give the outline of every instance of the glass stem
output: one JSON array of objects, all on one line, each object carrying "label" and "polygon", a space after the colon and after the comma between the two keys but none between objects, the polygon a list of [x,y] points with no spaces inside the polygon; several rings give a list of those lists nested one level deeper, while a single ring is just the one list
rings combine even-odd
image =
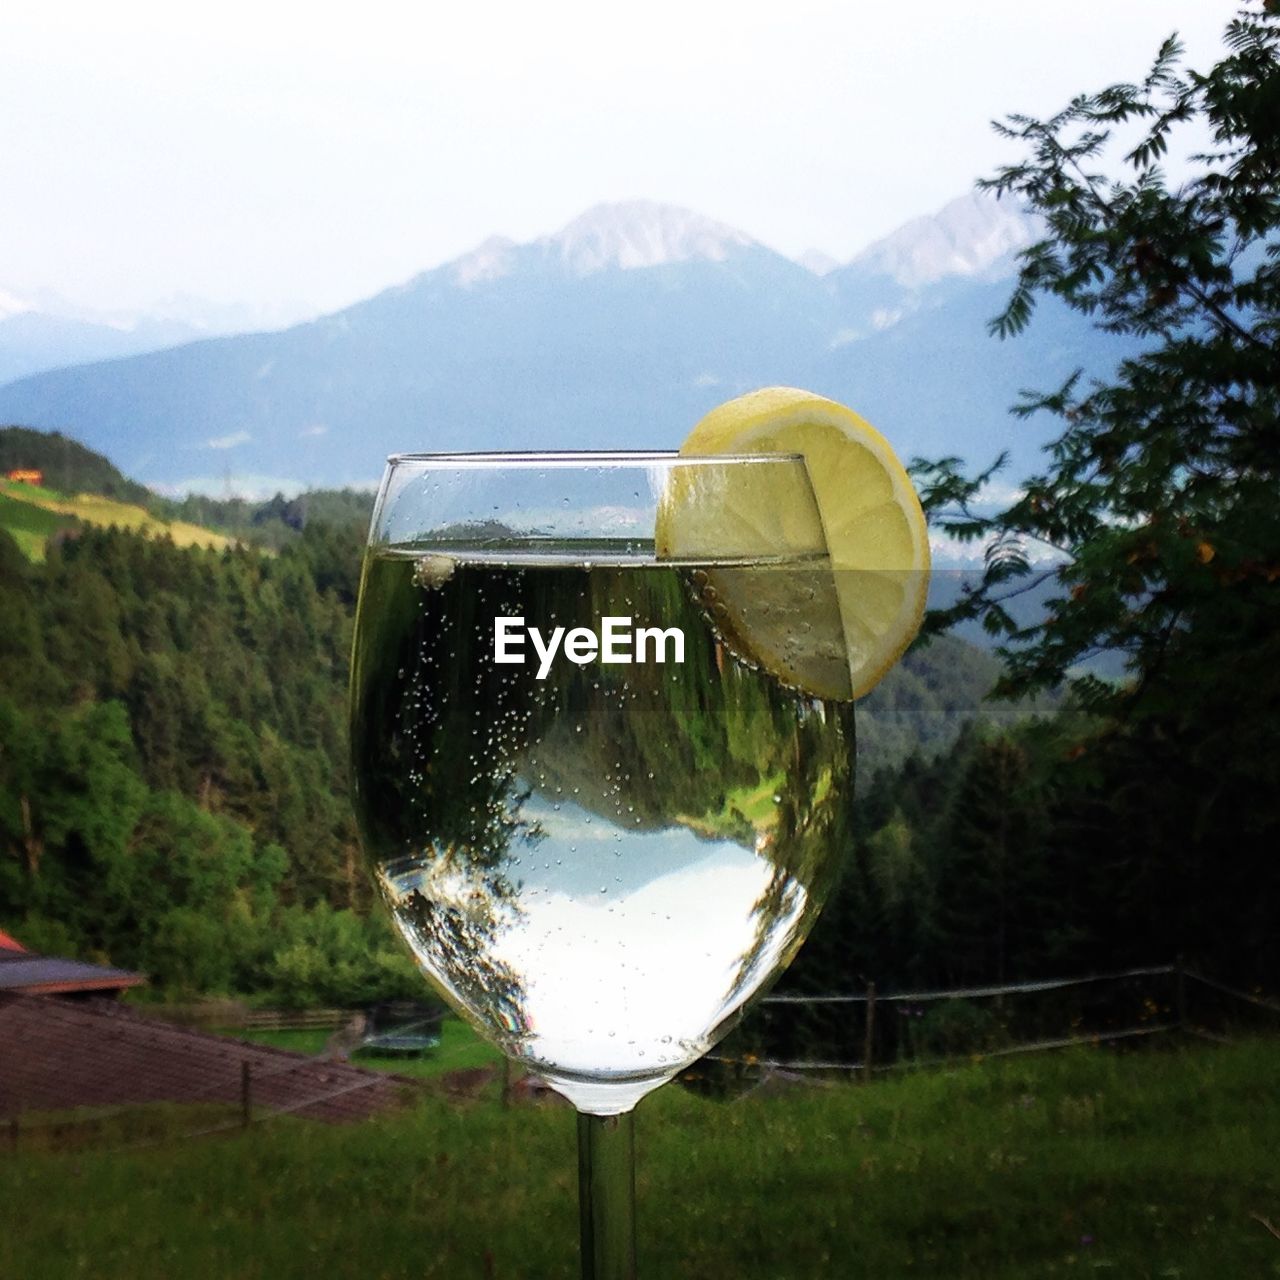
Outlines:
[{"label": "glass stem", "polygon": [[600,1116],[578,1113],[579,1185],[582,1280],[635,1280],[636,1268],[634,1200],[634,1111],[619,1115]]}]

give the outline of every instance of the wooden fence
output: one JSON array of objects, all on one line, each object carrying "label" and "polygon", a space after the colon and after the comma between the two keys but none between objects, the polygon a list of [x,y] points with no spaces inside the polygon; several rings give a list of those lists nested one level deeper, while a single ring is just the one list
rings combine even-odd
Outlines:
[{"label": "wooden fence", "polygon": [[156,1004],[136,1006],[137,1011],[179,1024],[209,1029],[234,1029],[254,1031],[334,1030],[347,1024],[355,1015],[355,1011],[342,1009],[283,1010],[277,1009],[254,1009],[231,1000],[199,1004],[185,1005]]}]

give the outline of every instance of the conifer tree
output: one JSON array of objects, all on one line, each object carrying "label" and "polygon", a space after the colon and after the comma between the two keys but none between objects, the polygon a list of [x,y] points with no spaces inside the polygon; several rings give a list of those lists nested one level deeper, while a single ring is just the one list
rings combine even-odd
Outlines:
[{"label": "conifer tree", "polygon": [[[1226,56],[1205,73],[1183,68],[1177,39],[1167,39],[1145,79],[1080,95],[1047,121],[1015,114],[997,128],[1026,154],[982,185],[1022,200],[1043,220],[1044,237],[1024,252],[1012,296],[992,332],[1010,339],[1030,324],[1038,298],[1052,295],[1138,348],[1106,379],[1075,376],[1058,388],[1027,396],[1017,414],[1053,414],[1062,425],[1042,468],[1005,508],[992,512],[980,503],[990,472],[968,477],[954,458],[917,465],[933,520],[957,537],[986,543],[986,570],[979,587],[930,621],[935,629],[975,616],[1002,640],[1007,694],[1067,682],[1093,720],[1061,760],[1053,812],[1058,863],[1099,888],[1073,926],[1112,955],[1130,945],[1191,954],[1252,977],[1280,977],[1274,848],[1280,847],[1280,798],[1273,783],[1280,750],[1280,132],[1280,4],[1244,7],[1226,28]],[[1053,589],[1045,614],[1028,623],[1014,617],[1014,597],[1043,582]],[[1163,165],[1187,137],[1209,135],[1210,146],[1189,159],[1188,177],[1172,180]],[[1108,681],[1081,666],[1102,651],[1124,656],[1125,678]]]}]

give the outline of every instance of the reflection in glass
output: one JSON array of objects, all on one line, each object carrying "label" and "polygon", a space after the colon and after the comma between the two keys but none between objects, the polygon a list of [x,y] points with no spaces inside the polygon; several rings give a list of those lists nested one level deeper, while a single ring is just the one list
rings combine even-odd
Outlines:
[{"label": "reflection in glass", "polygon": [[[360,823],[383,895],[420,964],[464,1017],[591,1113],[619,1113],[695,1059],[731,1027],[745,1004],[794,955],[829,887],[837,854],[846,847],[853,754],[852,706],[809,698],[734,655],[715,625],[697,565],[663,566],[648,560],[597,565],[491,541],[483,556],[418,548],[373,550],[366,564],[353,675],[353,742]],[[557,626],[598,630],[607,615],[684,632],[684,661],[580,665],[559,652],[539,680],[536,654],[523,664],[494,662],[494,618],[518,618],[548,634]],[[745,575],[830,573],[819,559],[735,569]]]}]

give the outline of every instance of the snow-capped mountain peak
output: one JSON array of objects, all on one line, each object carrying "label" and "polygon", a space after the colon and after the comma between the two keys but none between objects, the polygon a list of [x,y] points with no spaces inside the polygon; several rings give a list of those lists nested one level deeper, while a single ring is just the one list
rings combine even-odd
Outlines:
[{"label": "snow-capped mountain peak", "polygon": [[453,284],[463,288],[509,276],[527,259],[553,263],[572,276],[583,277],[608,269],[630,270],[696,260],[723,262],[735,251],[758,243],[743,232],[688,209],[652,201],[638,200],[594,205],[558,231],[521,244],[497,234],[445,265]]},{"label": "snow-capped mountain peak", "polygon": [[514,241],[500,235],[492,235],[473,250],[450,263],[455,284],[465,288],[479,282],[497,279],[509,273],[512,268],[514,252],[517,247]]},{"label": "snow-capped mountain peak", "polygon": [[33,310],[30,303],[0,287],[0,321]]},{"label": "snow-capped mountain peak", "polygon": [[975,191],[951,201],[934,215],[914,219],[859,253],[849,265],[871,274],[886,275],[909,289],[950,276],[975,276],[1038,238],[1042,231],[1036,219],[1013,199],[998,200],[985,192]]},{"label": "snow-capped mountain peak", "polygon": [[610,268],[627,270],[695,260],[722,262],[736,250],[754,245],[756,241],[742,232],[690,210],[649,200],[599,204],[583,213],[558,232],[537,242],[545,251],[578,277]]},{"label": "snow-capped mountain peak", "polygon": [[809,248],[797,257],[795,261],[811,273],[820,277],[828,274],[840,266],[839,260],[818,248]]}]

